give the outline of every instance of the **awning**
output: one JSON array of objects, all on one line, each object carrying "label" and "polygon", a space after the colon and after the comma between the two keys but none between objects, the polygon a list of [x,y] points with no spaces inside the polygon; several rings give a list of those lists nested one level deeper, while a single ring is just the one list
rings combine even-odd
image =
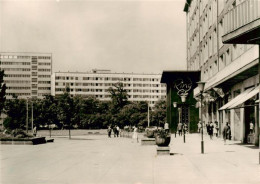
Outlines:
[{"label": "awning", "polygon": [[259,86],[256,87],[246,95],[244,97],[237,101],[228,108],[230,109],[234,108],[240,105],[246,101],[253,97],[259,93]]},{"label": "awning", "polygon": [[228,108],[233,105],[233,104],[237,102],[244,97],[255,88],[250,88],[246,90],[237,96],[226,104],[219,109],[220,110],[230,109]]}]

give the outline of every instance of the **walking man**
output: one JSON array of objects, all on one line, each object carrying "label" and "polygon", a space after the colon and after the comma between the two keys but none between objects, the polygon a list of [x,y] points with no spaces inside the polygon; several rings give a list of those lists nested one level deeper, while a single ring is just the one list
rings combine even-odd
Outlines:
[{"label": "walking man", "polygon": [[182,129],[183,127],[181,122],[179,122],[177,127],[179,135],[180,136],[182,136]]}]

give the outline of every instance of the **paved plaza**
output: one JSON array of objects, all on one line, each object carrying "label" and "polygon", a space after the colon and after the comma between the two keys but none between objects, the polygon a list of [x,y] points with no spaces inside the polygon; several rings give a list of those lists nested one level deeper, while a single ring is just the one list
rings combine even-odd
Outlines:
[{"label": "paved plaza", "polygon": [[96,135],[74,136],[70,139],[62,137],[55,137],[54,143],[38,145],[1,145],[0,149],[1,159],[1,184],[103,184],[149,184],[198,183],[202,184],[217,183],[238,183],[249,184],[251,183],[260,184],[259,148],[247,145],[242,145],[237,142],[231,141],[225,145],[221,139],[210,140],[205,135],[205,154],[200,153],[200,134],[188,134],[186,137],[186,143],[183,143],[183,138],[178,136],[176,138],[172,134],[171,149],[171,155],[156,155],[156,146],[152,145],[143,146],[139,143],[133,142],[128,138],[109,138],[105,135]]}]

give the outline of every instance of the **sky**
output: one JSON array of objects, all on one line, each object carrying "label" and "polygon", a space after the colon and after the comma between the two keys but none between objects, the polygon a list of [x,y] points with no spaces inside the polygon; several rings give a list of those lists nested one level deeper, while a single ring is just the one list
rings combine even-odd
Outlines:
[{"label": "sky", "polygon": [[113,72],[138,73],[161,73],[165,70],[186,70],[186,15],[183,11],[185,0],[86,0],[18,0],[14,1],[8,0],[0,0],[0,52],[29,52],[52,53],[53,61],[53,72],[61,71],[62,72],[86,72],[95,69],[108,69]]}]

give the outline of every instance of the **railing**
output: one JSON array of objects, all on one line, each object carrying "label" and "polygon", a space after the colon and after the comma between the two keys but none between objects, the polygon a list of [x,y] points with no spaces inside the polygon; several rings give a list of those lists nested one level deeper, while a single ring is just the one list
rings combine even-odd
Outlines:
[{"label": "railing", "polygon": [[260,19],[260,1],[258,0],[247,0],[240,4],[236,7],[230,10],[225,14],[224,19],[224,35],[225,35],[241,27],[258,19]]}]

